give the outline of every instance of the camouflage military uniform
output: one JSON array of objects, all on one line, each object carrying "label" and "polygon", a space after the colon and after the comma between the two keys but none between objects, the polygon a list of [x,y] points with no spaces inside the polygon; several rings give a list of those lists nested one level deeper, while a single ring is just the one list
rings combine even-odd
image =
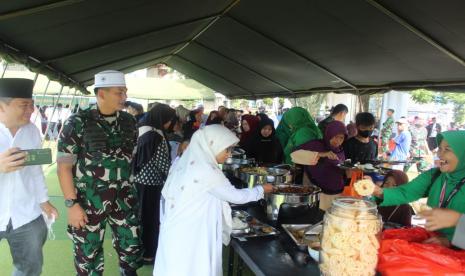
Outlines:
[{"label": "camouflage military uniform", "polygon": [[65,124],[58,143],[58,157],[67,155],[75,158],[73,169],[73,180],[77,193],[78,202],[87,214],[89,222],[85,227],[79,229],[69,226],[68,233],[74,244],[75,265],[78,275],[102,275],[104,267],[103,242],[106,223],[110,224],[113,234],[113,245],[118,253],[121,268],[127,271],[134,271],[142,265],[142,250],[140,236],[140,225],[137,215],[137,194],[134,186],[130,179],[130,163],[133,150],[137,140],[137,131],[134,118],[126,112],[119,112],[114,116],[110,117],[102,116],[95,106],[86,110],[80,111],[68,119]]},{"label": "camouflage military uniform", "polygon": [[412,137],[412,141],[410,149],[410,154],[414,161],[418,161],[416,162],[418,172],[422,172],[427,169],[428,165],[424,158],[426,154],[427,144],[427,131],[425,127],[421,126],[411,126],[410,130]]},{"label": "camouflage military uniform", "polygon": [[381,153],[388,153],[389,151],[389,142],[391,138],[393,131],[394,121],[392,117],[388,117],[384,123],[383,122],[383,127],[381,130],[381,144],[382,150],[381,148]]}]

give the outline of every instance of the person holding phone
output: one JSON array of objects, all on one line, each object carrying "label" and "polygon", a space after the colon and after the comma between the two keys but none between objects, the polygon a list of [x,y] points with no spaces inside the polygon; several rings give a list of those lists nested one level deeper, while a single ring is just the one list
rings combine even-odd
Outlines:
[{"label": "person holding phone", "polygon": [[14,266],[13,275],[24,275],[33,276],[41,274],[43,262],[43,254],[42,249],[47,237],[47,226],[41,213],[45,213],[50,219],[58,217],[57,209],[49,201],[43,172],[40,165],[26,166],[26,154],[25,150],[41,148],[42,140],[40,130],[30,121],[34,108],[32,94],[34,82],[28,79],[12,78],[0,79],[0,241],[5,238],[9,244]]}]

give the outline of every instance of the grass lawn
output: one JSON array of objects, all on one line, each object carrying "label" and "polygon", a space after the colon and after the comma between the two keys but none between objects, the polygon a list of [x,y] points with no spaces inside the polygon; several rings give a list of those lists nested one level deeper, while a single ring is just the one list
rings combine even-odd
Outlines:
[{"label": "grass lawn", "polygon": [[[64,276],[75,275],[72,252],[72,243],[66,234],[67,220],[66,209],[59,185],[56,173],[56,165],[44,167],[44,172],[46,177],[46,181],[51,202],[59,211],[60,216],[53,226],[53,230],[55,234],[55,240],[47,240],[44,246],[44,263],[42,276]],[[111,244],[111,230],[107,227],[104,245],[105,270],[104,275],[113,276],[119,276],[119,271],[118,260],[117,255]],[[13,267],[8,245],[5,239],[0,242],[0,276],[11,275]],[[153,266],[144,266],[137,271],[139,276],[145,276],[152,275]],[[224,247],[223,267],[225,272],[227,271],[227,254],[229,250]],[[253,275],[246,267],[243,273],[244,276]]]},{"label": "grass lawn", "polygon": [[[50,199],[53,205],[59,210],[60,216],[53,226],[53,230],[56,236],[54,240],[47,240],[44,247],[44,264],[42,276],[62,276],[75,275],[72,252],[72,243],[66,233],[67,217],[66,210],[56,174],[56,165],[49,166],[51,167],[44,168]],[[119,275],[119,268],[117,255],[111,244],[111,230],[107,227],[106,235],[104,245],[105,271],[104,275],[108,275],[115,276]],[[8,245],[5,239],[0,242],[0,276],[11,275],[13,267]],[[138,274],[142,276],[152,275],[153,266],[145,266],[138,270]]]}]

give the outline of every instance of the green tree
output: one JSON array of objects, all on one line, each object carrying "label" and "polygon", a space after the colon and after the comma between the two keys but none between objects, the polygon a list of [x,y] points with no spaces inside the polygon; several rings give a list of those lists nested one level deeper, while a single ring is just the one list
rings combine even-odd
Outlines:
[{"label": "green tree", "polygon": [[269,107],[273,105],[273,99],[271,98],[265,98],[264,97],[263,102],[266,106],[270,106]]},{"label": "green tree", "polygon": [[231,107],[235,109],[243,109],[247,108],[249,104],[248,100],[242,99],[235,99],[231,101]]},{"label": "green tree", "polygon": [[419,89],[411,92],[412,98],[415,102],[423,104],[435,102],[444,104],[449,103],[453,104],[454,108],[454,118],[455,122],[461,124],[465,122],[465,93],[438,92],[436,92],[424,89]]},{"label": "green tree", "polygon": [[435,102],[434,101],[437,95],[437,93],[429,90],[423,89],[418,89],[411,92],[412,99],[417,103],[424,104]]},{"label": "green tree", "polygon": [[279,107],[282,107],[284,104],[284,98],[280,98],[278,99],[279,105]]},{"label": "green tree", "polygon": [[444,96],[445,99],[450,102],[453,103],[454,107],[454,118],[455,122],[461,124],[465,122],[465,94],[461,93],[445,93]]},{"label": "green tree", "polygon": [[322,93],[317,93],[319,94],[314,94],[309,96],[298,98],[296,99],[297,103],[297,107],[298,106],[302,107],[308,110],[312,117],[316,118],[319,114],[321,107],[321,106],[325,100],[327,95]]}]

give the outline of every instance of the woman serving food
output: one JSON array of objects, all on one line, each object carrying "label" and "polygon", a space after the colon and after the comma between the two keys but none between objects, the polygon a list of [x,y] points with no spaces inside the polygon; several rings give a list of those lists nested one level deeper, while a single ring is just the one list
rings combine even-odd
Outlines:
[{"label": "woman serving food", "polygon": [[[411,202],[423,197],[428,197],[427,205],[433,208],[433,212],[427,212],[422,214],[427,218],[427,223],[426,227],[435,230],[442,227],[431,227],[435,224],[441,224],[439,215],[433,216],[434,213],[441,213],[435,210],[447,208],[455,211],[461,214],[465,213],[465,188],[463,187],[465,183],[465,151],[464,147],[465,135],[465,131],[447,131],[437,135],[437,141],[439,145],[438,156],[440,160],[440,164],[439,169],[432,169],[419,175],[418,177],[406,184],[398,187],[384,189],[376,186],[373,194],[382,200],[381,206],[388,206],[404,204]],[[438,243],[448,246],[453,237],[456,228],[448,223],[444,223],[445,228],[438,230],[443,236],[432,238],[427,242]]]},{"label": "woman serving food", "polygon": [[222,243],[228,244],[232,227],[231,211],[228,202],[241,204],[262,199],[265,193],[271,192],[273,187],[269,184],[248,189],[235,189],[217,166],[230,157],[232,149],[239,140],[233,132],[220,125],[209,125],[195,132],[187,149],[182,156],[171,168],[168,178],[162,191],[159,245],[155,262],[154,275],[174,276],[207,276],[222,275]]}]

